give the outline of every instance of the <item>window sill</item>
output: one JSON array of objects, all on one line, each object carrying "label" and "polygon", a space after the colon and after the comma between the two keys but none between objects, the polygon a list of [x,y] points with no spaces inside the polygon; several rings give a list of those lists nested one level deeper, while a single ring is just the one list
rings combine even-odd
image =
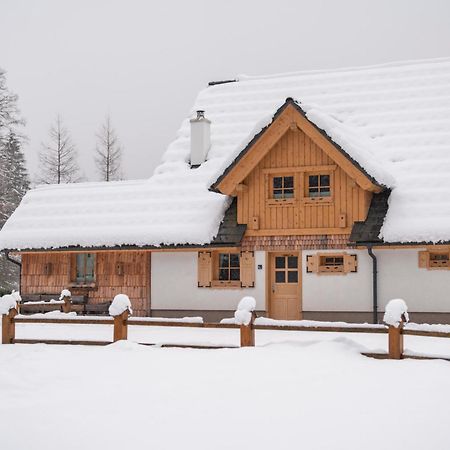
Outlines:
[{"label": "window sill", "polygon": [[212,288],[225,289],[234,289],[241,288],[241,281],[226,281],[214,280],[210,283]]},{"label": "window sill", "polygon": [[95,283],[81,284],[73,282],[71,282],[70,284],[69,282],[69,287],[76,289],[84,289],[88,290],[91,289],[95,289],[97,288],[97,284]]},{"label": "window sill", "polygon": [[304,199],[303,197],[303,202],[306,206],[327,205],[335,203],[332,197],[316,197],[312,198],[306,197]]},{"label": "window sill", "polygon": [[291,198],[293,199],[268,199],[267,201],[267,205],[270,206],[294,206],[297,202],[295,198]]}]

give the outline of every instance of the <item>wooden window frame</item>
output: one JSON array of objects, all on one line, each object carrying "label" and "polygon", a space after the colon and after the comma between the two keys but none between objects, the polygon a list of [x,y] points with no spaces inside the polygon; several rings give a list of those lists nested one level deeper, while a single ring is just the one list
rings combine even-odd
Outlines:
[{"label": "wooden window frame", "polygon": [[[450,248],[433,248],[418,252],[419,258],[419,268],[425,268],[428,270],[450,270]],[[432,259],[432,255],[443,255],[447,256],[446,264],[435,264]]]},{"label": "wooden window frame", "polygon": [[[212,253],[212,261],[213,267],[212,276],[211,287],[216,288],[241,288],[241,251],[233,251],[217,251]],[[239,280],[219,280],[220,264],[220,254],[238,255],[239,259],[239,270],[240,272],[239,276]]]},{"label": "wooden window frame", "polygon": [[[357,254],[350,254],[346,252],[336,252],[334,253],[318,253],[311,255],[307,255],[306,260],[306,273],[315,273],[319,275],[346,275],[350,273],[358,273],[358,259]],[[343,258],[343,264],[342,265],[327,266],[321,263],[324,258]],[[310,264],[310,258],[315,258],[314,270],[309,270]]]},{"label": "wooden window frame", "polygon": [[[97,284],[96,285],[97,275],[97,254],[92,252],[84,252],[80,253],[75,253],[71,255],[70,278],[70,287],[81,288],[95,288]],[[93,282],[86,282],[86,276],[85,278],[85,282],[77,282],[77,256],[81,254],[85,255],[88,254],[92,254],[94,257],[94,265]],[[85,257],[85,265],[87,259]]]},{"label": "wooden window frame", "polygon": [[[304,173],[303,188],[303,202],[307,205],[326,204],[330,204],[334,202],[334,174],[332,170],[318,170],[316,171],[309,171]],[[321,197],[309,197],[309,176],[316,176],[320,177],[325,175],[329,176],[330,182],[329,186],[330,190],[330,195]]]},{"label": "wooden window frame", "polygon": [[[267,175],[268,183],[267,181],[266,197],[266,201],[269,206],[278,206],[289,205],[291,206],[297,203],[298,199],[299,185],[298,178],[298,173],[287,171],[282,173],[276,172],[269,172]],[[274,188],[273,187],[274,178],[278,177],[283,177],[281,178],[289,177],[293,177],[293,197],[283,198],[273,198],[273,192]]]}]

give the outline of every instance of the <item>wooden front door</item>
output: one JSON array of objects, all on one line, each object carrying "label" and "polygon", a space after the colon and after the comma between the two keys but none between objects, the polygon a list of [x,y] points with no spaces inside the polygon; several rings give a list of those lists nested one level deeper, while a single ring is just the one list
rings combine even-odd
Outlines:
[{"label": "wooden front door", "polygon": [[301,303],[301,252],[284,252],[280,253],[269,253],[269,275],[268,280],[269,284],[268,288],[269,294],[269,316],[274,319],[291,320],[297,320],[302,318]]}]

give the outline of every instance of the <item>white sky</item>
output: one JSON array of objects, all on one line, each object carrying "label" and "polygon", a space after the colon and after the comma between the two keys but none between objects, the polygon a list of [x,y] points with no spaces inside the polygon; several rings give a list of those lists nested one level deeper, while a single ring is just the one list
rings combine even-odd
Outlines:
[{"label": "white sky", "polygon": [[145,1],[132,0],[0,0],[0,66],[7,71],[8,85],[20,96],[19,105],[27,122],[26,133],[30,139],[25,152],[32,175],[36,174],[38,151],[57,112],[61,114],[78,148],[82,170],[87,178],[93,180],[97,177],[93,164],[96,132],[108,111],[124,147],[124,171],[127,178],[141,178],[150,176],[162,153],[173,138],[183,118],[188,114],[197,93],[211,80],[233,78],[240,73],[259,74],[382,63],[389,61],[450,55],[450,1],[446,0],[182,0]]}]

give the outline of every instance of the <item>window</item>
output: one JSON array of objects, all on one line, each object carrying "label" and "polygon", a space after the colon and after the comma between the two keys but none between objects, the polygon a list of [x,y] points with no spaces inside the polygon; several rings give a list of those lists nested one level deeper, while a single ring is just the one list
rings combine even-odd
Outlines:
[{"label": "window", "polygon": [[274,176],[272,179],[272,198],[277,200],[286,199],[290,199],[294,198],[294,176]]},{"label": "window", "polygon": [[331,197],[331,178],[329,174],[316,174],[308,176],[307,197],[311,198]]},{"label": "window", "polygon": [[433,249],[425,251],[418,251],[419,259],[419,268],[425,268],[431,270],[433,269],[438,270],[446,270],[450,269],[450,249],[442,248],[438,249]]},{"label": "window", "polygon": [[429,264],[431,268],[445,268],[449,267],[449,254],[447,253],[438,253],[430,252],[429,255]]},{"label": "window", "polygon": [[78,284],[84,285],[91,284],[95,282],[95,254],[91,253],[77,253],[76,256],[76,272],[74,281]]},{"label": "window", "polygon": [[328,256],[320,256],[319,272],[344,272],[344,256],[342,255],[338,256],[334,255]]},{"label": "window", "polygon": [[298,256],[275,256],[275,283],[298,283]]},{"label": "window", "polygon": [[319,253],[307,256],[306,261],[306,269],[307,273],[330,274],[343,274],[343,275],[354,272],[357,272],[357,254],[348,254],[344,252],[335,254],[327,253]]},{"label": "window", "polygon": [[219,264],[218,281],[240,281],[240,255],[237,253],[219,253]]}]

